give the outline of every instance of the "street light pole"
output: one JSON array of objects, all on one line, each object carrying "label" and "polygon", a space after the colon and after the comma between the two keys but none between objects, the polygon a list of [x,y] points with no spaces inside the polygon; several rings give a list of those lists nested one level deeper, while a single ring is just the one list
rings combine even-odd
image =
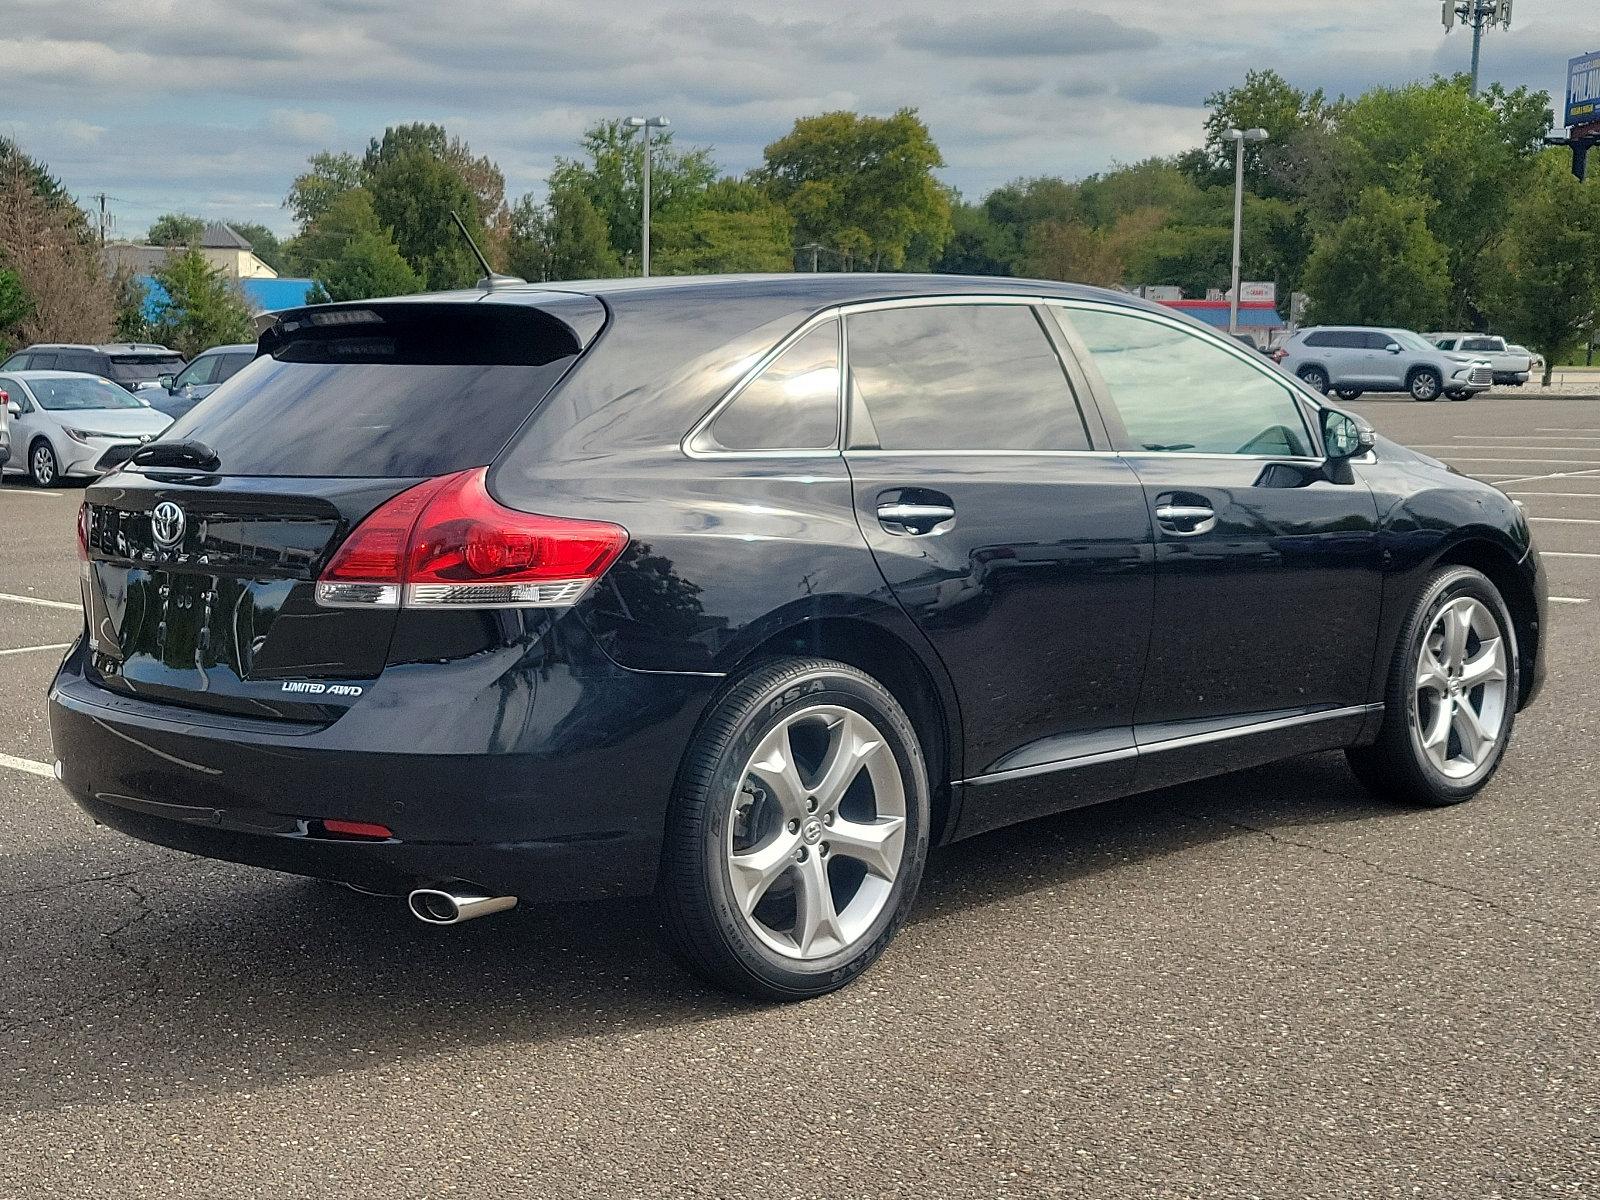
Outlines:
[{"label": "street light pole", "polygon": [[1235,183],[1231,281],[1229,330],[1230,334],[1238,334],[1238,327],[1241,281],[1243,195],[1244,187],[1244,149],[1246,142],[1263,142],[1270,136],[1265,129],[1253,128],[1248,130],[1229,129],[1223,133],[1224,140],[1235,142]]},{"label": "street light pole", "polygon": [[670,126],[670,120],[663,116],[647,117],[630,115],[624,124],[641,130],[643,141],[642,205],[641,220],[641,277],[650,277],[651,177],[651,130]]}]

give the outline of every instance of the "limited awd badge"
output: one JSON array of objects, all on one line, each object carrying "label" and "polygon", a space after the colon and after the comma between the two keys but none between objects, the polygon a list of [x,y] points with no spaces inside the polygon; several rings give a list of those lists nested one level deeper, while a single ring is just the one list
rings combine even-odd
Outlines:
[{"label": "limited awd badge", "polygon": [[185,517],[182,509],[174,502],[166,501],[157,505],[152,513],[152,534],[156,547],[163,550],[173,550],[181,544],[185,528]]}]

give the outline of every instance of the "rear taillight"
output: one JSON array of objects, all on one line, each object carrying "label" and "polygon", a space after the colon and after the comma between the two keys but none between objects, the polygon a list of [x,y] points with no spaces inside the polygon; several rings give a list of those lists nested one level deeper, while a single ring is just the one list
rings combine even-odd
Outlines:
[{"label": "rear taillight", "polygon": [[503,507],[488,494],[485,484],[486,467],[429,480],[393,497],[360,523],[334,555],[317,582],[317,602],[328,606],[438,608],[563,607],[574,604],[620,555],[628,543],[627,531],[611,523],[528,514]]},{"label": "rear taillight", "polygon": [[1288,351],[1284,348],[1280,347],[1272,352],[1271,356],[1274,362],[1281,364],[1288,356]]}]

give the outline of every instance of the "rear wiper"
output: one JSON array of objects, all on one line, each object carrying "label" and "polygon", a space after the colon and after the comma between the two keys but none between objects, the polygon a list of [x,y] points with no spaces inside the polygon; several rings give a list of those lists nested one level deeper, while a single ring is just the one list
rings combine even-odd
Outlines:
[{"label": "rear wiper", "polygon": [[197,440],[190,439],[170,442],[154,442],[139,448],[128,460],[131,465],[147,465],[167,467],[190,467],[201,470],[214,471],[220,466],[220,460],[215,451],[204,443]]}]

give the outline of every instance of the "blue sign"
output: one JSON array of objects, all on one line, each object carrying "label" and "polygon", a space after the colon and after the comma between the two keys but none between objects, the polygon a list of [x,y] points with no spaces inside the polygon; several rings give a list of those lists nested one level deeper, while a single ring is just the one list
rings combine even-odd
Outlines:
[{"label": "blue sign", "polygon": [[1583,126],[1600,122],[1600,52],[1595,52],[1572,59],[1569,66],[1566,114],[1566,125],[1571,126]]}]

